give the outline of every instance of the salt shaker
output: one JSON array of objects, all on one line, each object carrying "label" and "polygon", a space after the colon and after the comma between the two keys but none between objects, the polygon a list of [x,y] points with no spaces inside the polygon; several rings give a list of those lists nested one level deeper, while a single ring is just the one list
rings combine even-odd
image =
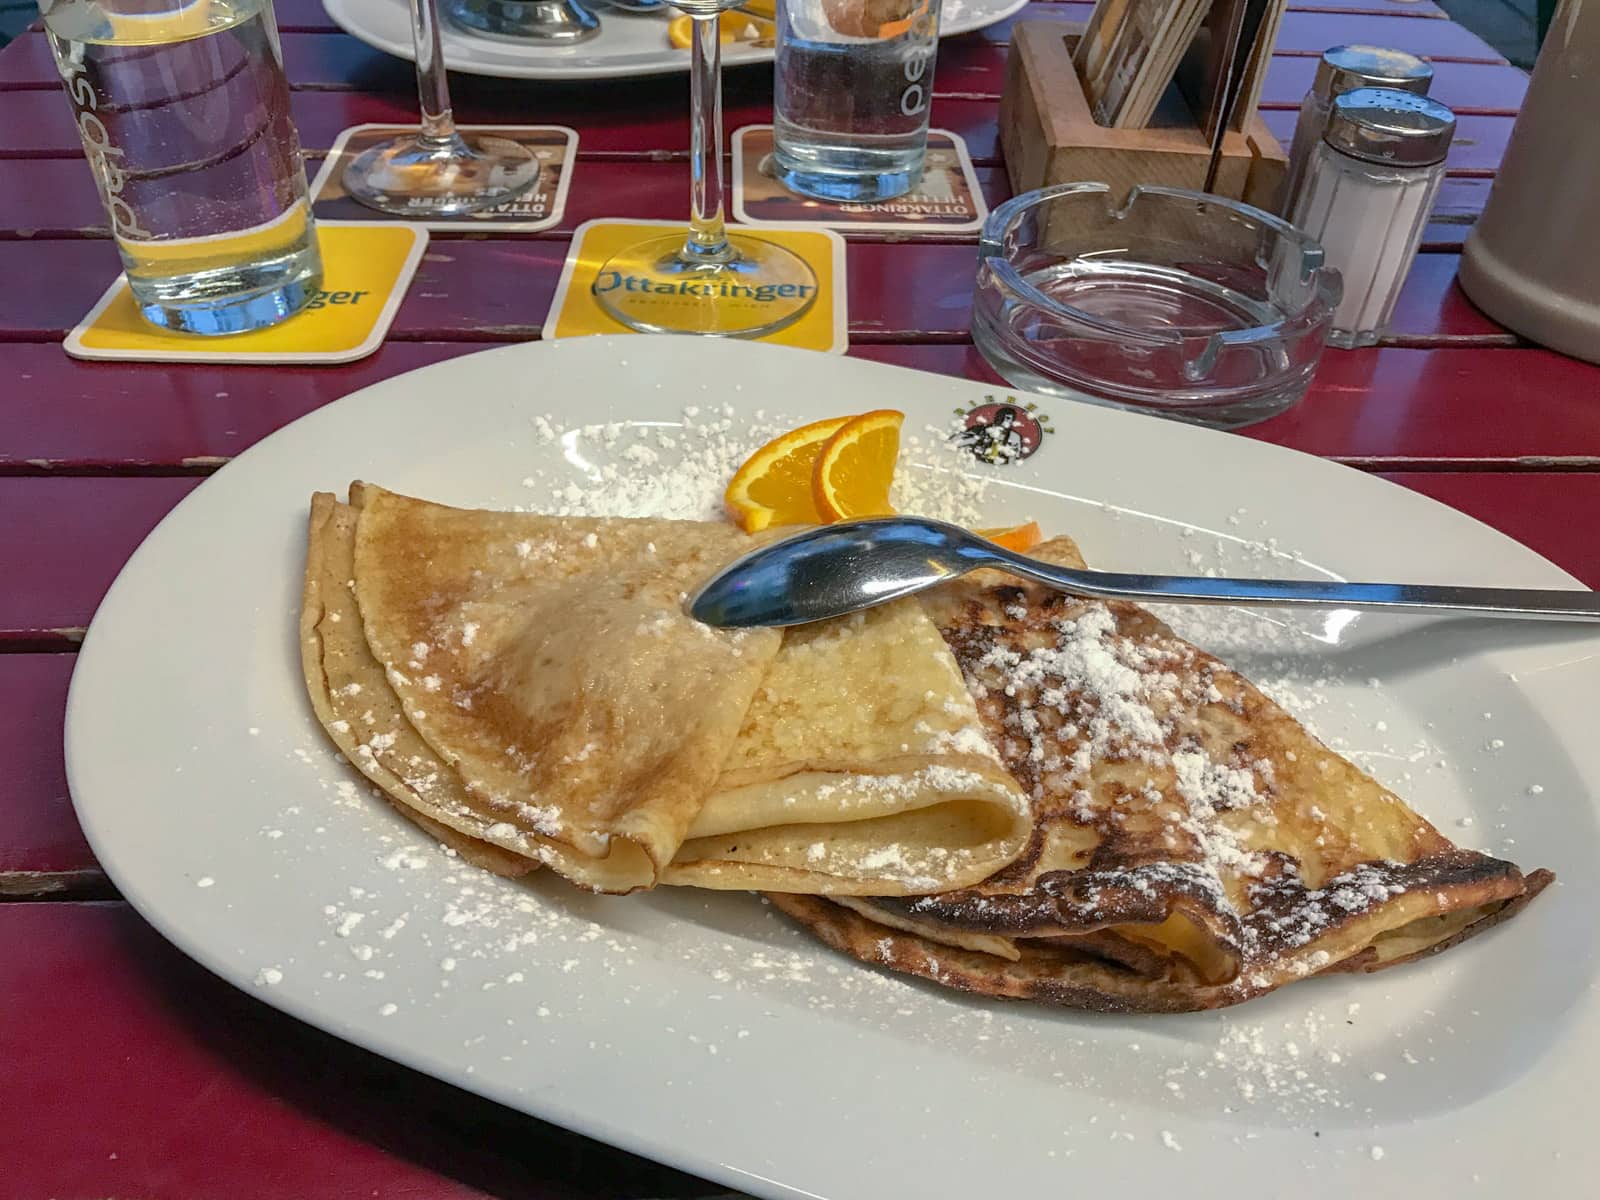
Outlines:
[{"label": "salt shaker", "polygon": [[1328,261],[1343,275],[1344,292],[1327,338],[1327,344],[1346,349],[1376,344],[1389,321],[1401,286],[1409,270],[1444,173],[1444,160],[1456,126],[1451,109],[1427,97],[1387,88],[1359,88],[1334,98],[1322,137],[1308,162],[1300,195],[1290,218],[1292,223],[1322,244]]},{"label": "salt shaker", "polygon": [[1326,125],[1333,100],[1346,92],[1365,87],[1384,87],[1422,95],[1427,94],[1433,78],[1433,67],[1416,56],[1399,50],[1360,44],[1336,46],[1325,51],[1318,65],[1312,86],[1303,99],[1291,146],[1288,169],[1280,211],[1287,215],[1293,213],[1309,159],[1316,149]]}]

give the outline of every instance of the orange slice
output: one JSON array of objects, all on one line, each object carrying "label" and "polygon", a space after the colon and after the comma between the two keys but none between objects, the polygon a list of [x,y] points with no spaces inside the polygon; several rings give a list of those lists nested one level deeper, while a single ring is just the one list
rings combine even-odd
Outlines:
[{"label": "orange slice", "polygon": [[734,521],[747,533],[754,533],[773,525],[820,523],[823,519],[813,498],[812,483],[815,463],[822,446],[853,418],[846,416],[815,422],[783,434],[757,450],[736,472],[724,494],[725,507]]},{"label": "orange slice", "polygon": [[[775,40],[775,24],[761,15],[732,10],[721,13],[719,17],[719,41],[725,45],[741,44],[761,46],[772,46]],[[668,43],[676,49],[687,50],[691,48],[693,36],[692,18],[687,15],[673,17],[668,26]]]},{"label": "orange slice", "polygon": [[853,418],[839,428],[820,449],[813,471],[812,490],[816,509],[825,523],[852,518],[894,514],[888,498],[899,450],[899,437],[905,414],[892,410],[876,410]]},{"label": "orange slice", "polygon": [[1021,553],[1025,553],[1037,547],[1043,540],[1042,530],[1035,520],[1009,527],[974,530],[976,534],[1008,549]]}]

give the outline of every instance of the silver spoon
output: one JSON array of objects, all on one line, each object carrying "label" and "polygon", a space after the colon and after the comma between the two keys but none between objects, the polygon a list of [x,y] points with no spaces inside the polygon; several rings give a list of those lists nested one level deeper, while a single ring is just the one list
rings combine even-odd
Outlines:
[{"label": "silver spoon", "polygon": [[722,627],[791,626],[832,618],[907,596],[982,568],[997,568],[1083,597],[1178,603],[1330,607],[1479,616],[1584,621],[1600,621],[1600,593],[1583,590],[1521,589],[1286,580],[1255,580],[1132,574],[1063,568],[1018,554],[952,524],[914,517],[888,517],[819,527],[744,555],[708,582],[690,602],[690,615],[705,624]]}]

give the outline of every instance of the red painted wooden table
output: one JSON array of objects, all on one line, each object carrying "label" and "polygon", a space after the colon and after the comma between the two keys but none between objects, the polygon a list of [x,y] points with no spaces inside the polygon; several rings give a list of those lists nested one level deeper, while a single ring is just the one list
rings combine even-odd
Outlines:
[{"label": "red painted wooden table", "polygon": [[[579,162],[564,226],[531,237],[437,236],[384,347],[362,363],[328,369],[86,364],[68,360],[58,343],[111,279],[117,260],[42,33],[31,31],[0,53],[0,406],[0,894],[0,1200],[109,1197],[341,1200],[351,1197],[700,1197],[721,1190],[475,1099],[311,1030],[213,979],[165,944],[116,898],[73,820],[62,764],[63,703],[76,645],[108,582],[142,536],[204,475],[270,431],[369,382],[494,343],[537,338],[573,225],[596,215],[681,218],[687,197],[686,85],[682,79],[583,87],[458,80],[458,115],[466,120],[524,119],[572,124],[581,134]],[[1302,0],[1291,5],[1264,92],[1268,123],[1286,137],[1321,49],[1344,41],[1399,46],[1434,59],[1437,95],[1463,114],[1447,183],[1385,346],[1329,355],[1302,406],[1245,434],[1347,462],[1439,498],[1523,540],[1593,585],[1600,577],[1600,370],[1524,344],[1476,312],[1453,284],[1461,241],[1484,201],[1525,87],[1525,76],[1426,0]],[[974,258],[972,240],[928,244],[859,237],[849,244],[852,355],[991,380],[967,333]],[[278,10],[299,131],[314,157],[352,123],[415,119],[411,69],[338,32],[316,0],[281,0]],[[1010,23],[944,43],[937,73],[934,123],[965,134],[992,202],[1008,195],[995,126]],[[758,68],[728,78],[727,127],[768,119],[771,80]],[[1083,19],[1087,3],[1033,3],[1026,18]]]}]

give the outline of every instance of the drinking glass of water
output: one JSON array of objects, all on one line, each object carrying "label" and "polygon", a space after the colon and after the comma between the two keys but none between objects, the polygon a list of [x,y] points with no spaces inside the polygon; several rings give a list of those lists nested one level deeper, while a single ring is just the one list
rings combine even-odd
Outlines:
[{"label": "drinking glass of water", "polygon": [[775,162],[777,178],[792,191],[821,200],[846,203],[871,203],[907,193],[920,181],[925,156],[938,33],[940,0],[785,0],[778,7],[775,77]]},{"label": "drinking glass of water", "polygon": [[145,318],[158,326],[200,334],[231,334],[271,325],[300,309],[321,285],[321,264],[270,0],[40,0],[46,30],[94,177],[105,204],[133,296]]}]

